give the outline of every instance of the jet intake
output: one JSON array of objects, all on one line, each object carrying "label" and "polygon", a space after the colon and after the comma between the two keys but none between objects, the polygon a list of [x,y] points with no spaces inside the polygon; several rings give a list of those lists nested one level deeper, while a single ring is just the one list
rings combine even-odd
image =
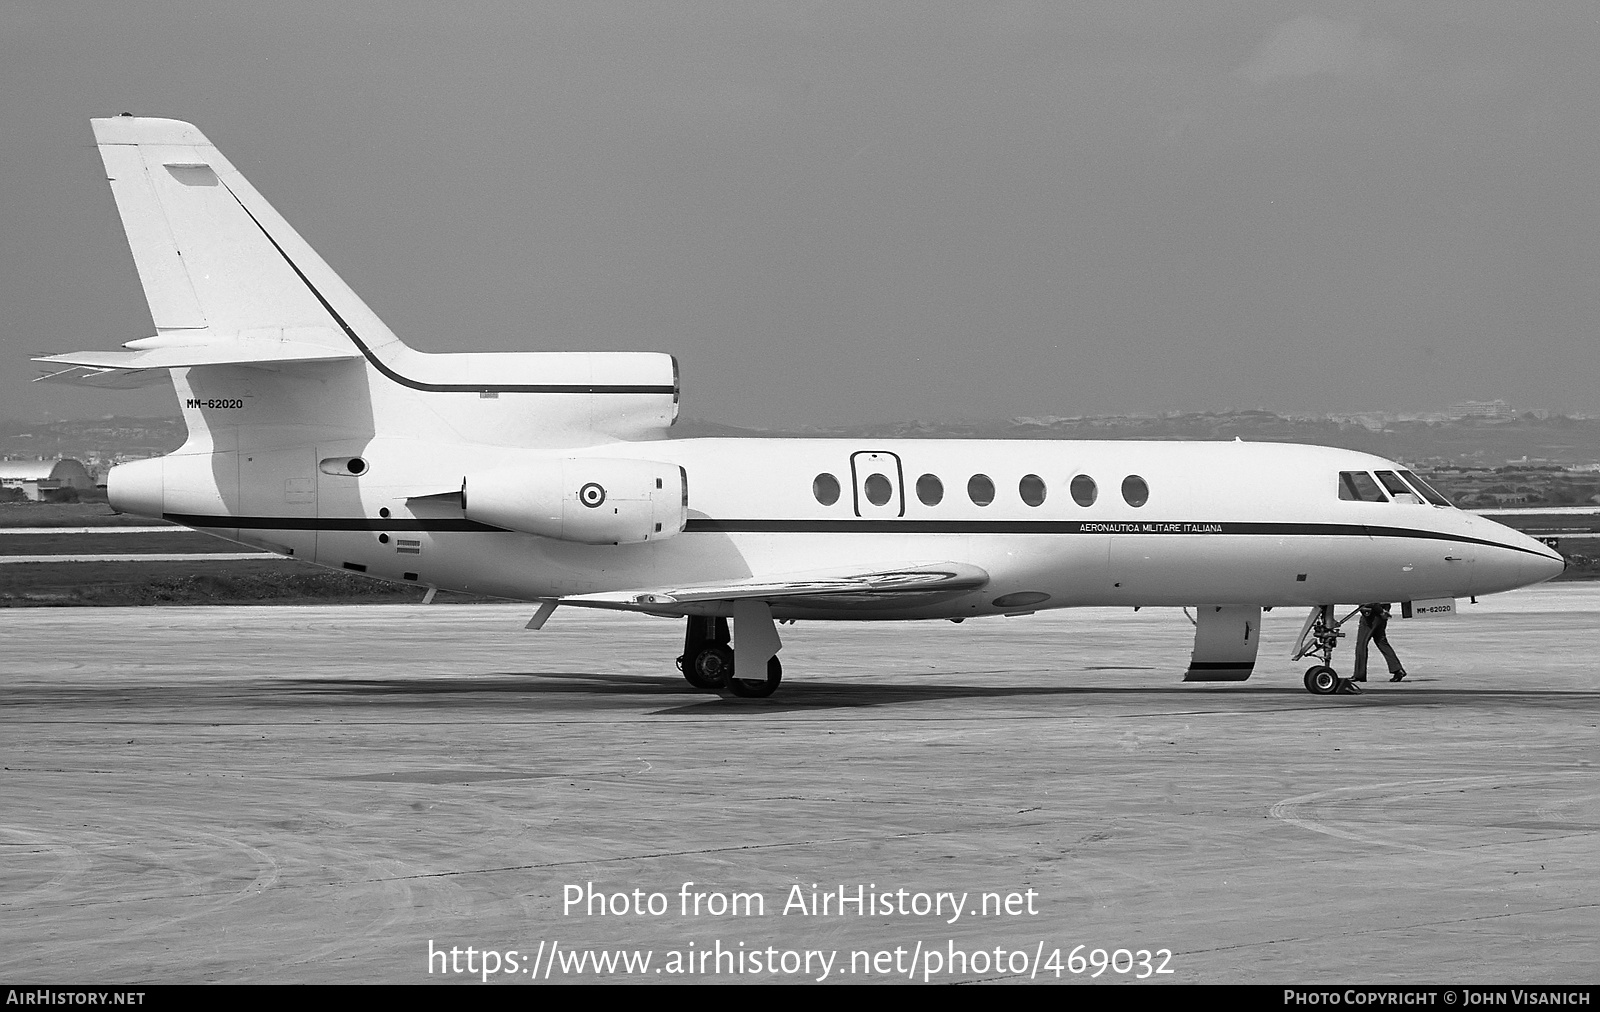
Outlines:
[{"label": "jet intake", "polygon": [[639,460],[602,458],[572,458],[496,469],[466,476],[463,492],[464,508],[468,519],[512,530],[583,544],[632,544],[664,539],[682,531],[687,522],[688,501],[686,472],[679,465]]}]

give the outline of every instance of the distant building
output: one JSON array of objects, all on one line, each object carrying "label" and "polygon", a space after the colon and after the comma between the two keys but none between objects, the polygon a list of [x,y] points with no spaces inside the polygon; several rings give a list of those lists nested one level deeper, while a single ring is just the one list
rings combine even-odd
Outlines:
[{"label": "distant building", "polygon": [[1495,419],[1508,419],[1516,416],[1506,401],[1498,400],[1481,402],[1473,401],[1463,401],[1450,406],[1444,413],[1448,419],[1458,421],[1470,418]]},{"label": "distant building", "polygon": [[1395,417],[1386,413],[1374,412],[1331,414],[1327,416],[1328,420],[1343,424],[1355,424],[1374,432],[1383,432]]},{"label": "distant building", "polygon": [[20,489],[28,499],[37,501],[48,497],[48,493],[62,489],[93,490],[96,482],[79,460],[64,458],[52,460],[0,460],[0,488]]}]

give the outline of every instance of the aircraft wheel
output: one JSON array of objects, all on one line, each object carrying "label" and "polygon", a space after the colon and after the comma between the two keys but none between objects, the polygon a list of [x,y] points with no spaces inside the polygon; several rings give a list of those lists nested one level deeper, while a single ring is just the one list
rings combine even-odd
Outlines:
[{"label": "aircraft wheel", "polygon": [[1307,691],[1319,695],[1333,694],[1338,691],[1340,680],[1333,668],[1323,665],[1310,667],[1305,674],[1304,683]]},{"label": "aircraft wheel", "polygon": [[745,698],[762,698],[770,696],[779,686],[782,676],[782,668],[779,659],[775,656],[768,660],[766,680],[754,680],[730,677],[727,682],[727,688],[733,695]]},{"label": "aircraft wheel", "polygon": [[679,667],[685,679],[693,688],[703,691],[715,691],[721,687],[719,683],[707,681],[698,673],[696,665],[683,666],[683,658],[678,658]]},{"label": "aircraft wheel", "polygon": [[709,691],[714,691],[725,687],[733,673],[734,665],[734,653],[727,645],[713,644],[705,647],[697,654],[692,665],[685,669],[685,677],[694,687]]}]

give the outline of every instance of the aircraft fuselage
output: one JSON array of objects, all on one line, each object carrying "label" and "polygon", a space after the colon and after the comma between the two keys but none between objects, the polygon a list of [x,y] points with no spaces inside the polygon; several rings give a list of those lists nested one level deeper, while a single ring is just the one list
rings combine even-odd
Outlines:
[{"label": "aircraft fuselage", "polygon": [[[1459,510],[1418,501],[1349,501],[1339,498],[1340,473],[1401,470],[1381,457],[1337,449],[1273,443],[1006,440],[699,439],[622,442],[540,451],[381,438],[278,449],[182,453],[120,472],[111,494],[118,509],[166,517],[229,539],[380,578],[486,595],[541,600],[817,571],[943,562],[967,563],[989,574],[987,586],[961,593],[937,592],[918,600],[774,603],[776,617],[842,619],[965,618],[1071,606],[1308,605],[1462,597],[1511,589],[1561,572],[1560,555],[1516,531]],[[681,534],[639,544],[583,544],[502,529],[469,520],[455,491],[473,471],[507,467],[533,473],[572,457],[648,459],[681,467],[688,478],[688,520]],[[728,603],[665,607],[618,601],[570,602],[676,614],[728,614]],[[345,457],[364,461],[360,475],[330,474],[318,462]],[[151,484],[161,468],[159,508]]]}]

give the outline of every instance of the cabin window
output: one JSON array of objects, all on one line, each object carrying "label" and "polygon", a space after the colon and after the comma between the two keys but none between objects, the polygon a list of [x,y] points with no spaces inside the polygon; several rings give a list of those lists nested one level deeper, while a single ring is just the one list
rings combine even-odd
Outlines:
[{"label": "cabin window", "polygon": [[1377,477],[1391,496],[1398,502],[1409,502],[1419,504],[1423,502],[1422,498],[1403,482],[1394,471],[1375,471]]},{"label": "cabin window", "polygon": [[1341,472],[1339,476],[1339,499],[1349,501],[1386,502],[1387,498],[1371,475],[1365,472]]},{"label": "cabin window", "polygon": [[918,478],[916,485],[916,491],[919,499],[924,505],[931,506],[938,505],[942,500],[944,493],[942,482],[935,474],[927,473]]},{"label": "cabin window", "polygon": [[1142,507],[1148,501],[1149,493],[1148,485],[1142,477],[1135,475],[1130,475],[1123,480],[1122,487],[1122,494],[1126,502],[1133,507]]},{"label": "cabin window", "polygon": [[813,480],[813,493],[818,502],[825,506],[830,506],[836,503],[840,497],[841,487],[836,477],[829,473],[821,473]]},{"label": "cabin window", "polygon": [[1399,474],[1430,502],[1434,505],[1453,508],[1453,504],[1433,487],[1408,470],[1401,470]]},{"label": "cabin window", "polygon": [[969,480],[967,487],[969,497],[976,506],[986,506],[993,502],[995,495],[995,488],[993,482],[987,475],[975,474]]},{"label": "cabin window", "polygon": [[875,506],[883,506],[889,501],[893,493],[893,486],[887,477],[880,473],[874,473],[865,480],[864,487],[866,495],[870,503]]},{"label": "cabin window", "polygon": [[1023,501],[1031,507],[1039,507],[1046,499],[1046,487],[1042,478],[1038,475],[1030,474],[1023,477],[1019,483],[1019,494]]},{"label": "cabin window", "polygon": [[1097,485],[1092,478],[1084,474],[1079,474],[1070,481],[1070,493],[1074,501],[1081,507],[1088,507],[1094,504],[1097,498]]}]

